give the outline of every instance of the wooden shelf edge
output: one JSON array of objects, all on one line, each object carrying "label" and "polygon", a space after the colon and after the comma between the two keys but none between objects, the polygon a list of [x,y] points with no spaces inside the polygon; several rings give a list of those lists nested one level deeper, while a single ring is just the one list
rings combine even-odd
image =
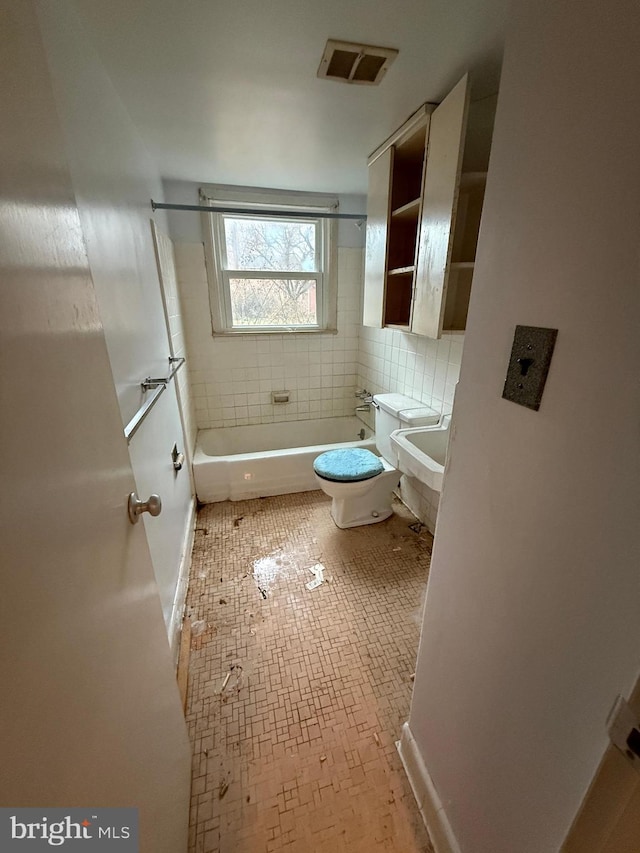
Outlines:
[{"label": "wooden shelf edge", "polygon": [[421,124],[426,123],[430,115],[435,109],[437,105],[426,103],[420,107],[393,133],[368,156],[367,163],[368,166],[386,150],[393,145],[399,142],[419,128]]},{"label": "wooden shelf edge", "polygon": [[411,266],[401,267],[396,268],[389,270],[387,274],[390,276],[396,276],[408,274],[414,272],[416,266],[412,265]]},{"label": "wooden shelf edge", "polygon": [[473,269],[475,264],[473,260],[468,262],[450,262],[450,269]]},{"label": "wooden shelf edge", "polygon": [[385,328],[409,332],[410,330],[410,325],[406,324],[387,324],[383,327]]},{"label": "wooden shelf edge", "polygon": [[391,216],[396,219],[409,219],[418,214],[419,213],[420,197],[418,197],[392,211]]}]

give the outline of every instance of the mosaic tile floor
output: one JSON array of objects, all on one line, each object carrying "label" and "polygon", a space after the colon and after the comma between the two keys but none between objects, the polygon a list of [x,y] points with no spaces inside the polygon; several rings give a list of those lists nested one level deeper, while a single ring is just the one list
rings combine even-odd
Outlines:
[{"label": "mosaic tile floor", "polygon": [[[190,831],[190,853],[350,852],[433,853],[394,746],[407,717],[432,540],[429,531],[409,529],[416,521],[400,502],[394,504],[395,515],[385,522],[344,531],[335,527],[329,515],[330,501],[320,491],[258,500],[207,505],[199,513],[187,605],[193,623],[187,717],[194,758]],[[307,590],[314,564],[322,564],[324,581],[317,589]]]}]

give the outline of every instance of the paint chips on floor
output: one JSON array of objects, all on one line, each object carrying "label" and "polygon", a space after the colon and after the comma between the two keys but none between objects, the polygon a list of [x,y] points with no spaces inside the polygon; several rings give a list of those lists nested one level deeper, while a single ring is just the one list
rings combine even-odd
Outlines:
[{"label": "paint chips on floor", "polygon": [[[408,714],[431,545],[429,534],[408,529],[416,521],[401,503],[394,503],[395,516],[383,523],[340,531],[329,517],[329,500],[320,491],[251,501],[207,505],[200,510],[187,604],[192,620],[202,620],[208,629],[192,640],[187,718],[193,753],[189,853],[339,853],[371,853],[433,853],[394,745]],[[321,577],[323,589],[308,590]]]}]

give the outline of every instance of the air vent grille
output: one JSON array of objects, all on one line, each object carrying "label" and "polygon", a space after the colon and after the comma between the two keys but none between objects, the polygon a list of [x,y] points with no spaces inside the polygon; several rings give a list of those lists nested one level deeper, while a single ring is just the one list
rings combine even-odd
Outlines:
[{"label": "air vent grille", "polygon": [[339,41],[329,38],[317,73],[318,77],[349,83],[369,85],[378,85],[391,63],[399,53],[396,49]]},{"label": "air vent grille", "polygon": [[359,53],[350,51],[336,50],[331,55],[326,73],[326,77],[335,77],[347,80],[349,79],[359,57]]}]

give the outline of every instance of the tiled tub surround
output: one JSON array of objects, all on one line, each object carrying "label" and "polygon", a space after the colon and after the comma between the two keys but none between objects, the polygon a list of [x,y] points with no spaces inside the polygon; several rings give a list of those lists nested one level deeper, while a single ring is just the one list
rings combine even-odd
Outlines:
[{"label": "tiled tub surround", "polygon": [[[159,238],[161,249],[164,253],[161,279],[164,304],[171,341],[171,352],[174,357],[187,357],[186,343],[184,329],[183,311],[178,287],[174,246],[170,239],[161,234]],[[189,458],[193,459],[197,429],[189,379],[188,370],[183,368],[176,373],[176,378],[184,423],[185,439],[188,443]]]},{"label": "tiled tub surround", "polygon": [[[183,310],[191,383],[197,426],[201,429],[334,417],[353,414],[356,402],[358,328],[361,314],[362,250],[358,248],[338,248],[338,333],[296,333],[231,336],[212,336],[207,277],[202,243],[179,243],[175,245],[176,266]],[[290,390],[290,403],[272,404],[272,391]]]},{"label": "tiled tub surround", "polygon": [[[358,385],[374,393],[392,392],[403,393],[426,404],[443,414],[451,414],[456,383],[459,377],[464,338],[461,334],[445,334],[440,341],[389,329],[377,329],[361,326],[359,334],[358,359]],[[440,495],[416,479],[408,476],[402,476],[399,493],[403,501],[430,530],[434,533]]]}]

